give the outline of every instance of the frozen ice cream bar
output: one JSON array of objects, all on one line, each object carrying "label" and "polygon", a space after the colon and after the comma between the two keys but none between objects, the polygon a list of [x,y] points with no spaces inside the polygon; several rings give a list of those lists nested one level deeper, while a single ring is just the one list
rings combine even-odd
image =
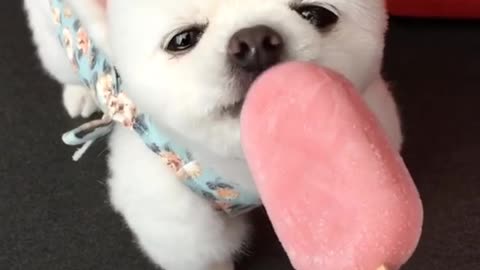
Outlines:
[{"label": "frozen ice cream bar", "polygon": [[423,219],[423,211],[419,194],[399,153],[392,148],[384,132],[375,118],[351,84],[341,76],[333,72],[310,64],[293,62],[280,65],[269,70],[258,79],[251,88],[242,112],[242,142],[247,159],[262,199],[275,230],[294,267],[299,270],[397,270],[411,257],[419,241]]}]

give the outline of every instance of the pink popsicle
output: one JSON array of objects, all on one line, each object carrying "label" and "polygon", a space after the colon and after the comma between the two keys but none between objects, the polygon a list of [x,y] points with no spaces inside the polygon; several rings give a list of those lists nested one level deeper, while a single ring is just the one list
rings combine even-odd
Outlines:
[{"label": "pink popsicle", "polygon": [[398,269],[409,259],[416,248],[420,237],[423,220],[423,211],[418,192],[400,156],[389,144],[385,134],[370,111],[348,81],[335,73],[309,64],[295,62],[280,65],[268,71],[255,82],[247,98],[242,114],[242,139],[245,153],[263,201],[276,232],[294,267],[298,270],[357,270]]}]

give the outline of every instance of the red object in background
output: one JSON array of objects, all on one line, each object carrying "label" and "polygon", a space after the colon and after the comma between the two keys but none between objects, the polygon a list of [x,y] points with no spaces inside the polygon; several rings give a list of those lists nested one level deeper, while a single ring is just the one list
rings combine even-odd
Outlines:
[{"label": "red object in background", "polygon": [[480,18],[480,0],[387,0],[387,3],[390,14],[394,16],[420,17],[443,18],[454,18],[475,19]]}]

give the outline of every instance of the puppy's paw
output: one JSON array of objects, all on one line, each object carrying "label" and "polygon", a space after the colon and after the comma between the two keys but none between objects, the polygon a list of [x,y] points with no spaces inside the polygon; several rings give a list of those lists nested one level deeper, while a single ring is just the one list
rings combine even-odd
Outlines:
[{"label": "puppy's paw", "polygon": [[90,90],[82,86],[74,85],[65,85],[63,92],[63,103],[66,110],[70,117],[75,118],[80,116],[86,119],[99,109],[98,108]]}]

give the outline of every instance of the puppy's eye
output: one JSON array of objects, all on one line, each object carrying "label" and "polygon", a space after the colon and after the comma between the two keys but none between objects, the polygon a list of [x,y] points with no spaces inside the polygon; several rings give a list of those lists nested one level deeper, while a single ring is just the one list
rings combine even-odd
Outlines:
[{"label": "puppy's eye", "polygon": [[181,32],[175,35],[169,42],[166,48],[168,51],[176,53],[185,51],[195,46],[198,42],[199,41],[202,34],[202,30],[197,28],[193,28]]},{"label": "puppy's eye", "polygon": [[308,21],[317,28],[321,30],[325,29],[335,24],[339,19],[337,14],[333,11],[325,7],[320,6],[316,5],[302,5],[294,8],[295,11],[306,20]]}]

